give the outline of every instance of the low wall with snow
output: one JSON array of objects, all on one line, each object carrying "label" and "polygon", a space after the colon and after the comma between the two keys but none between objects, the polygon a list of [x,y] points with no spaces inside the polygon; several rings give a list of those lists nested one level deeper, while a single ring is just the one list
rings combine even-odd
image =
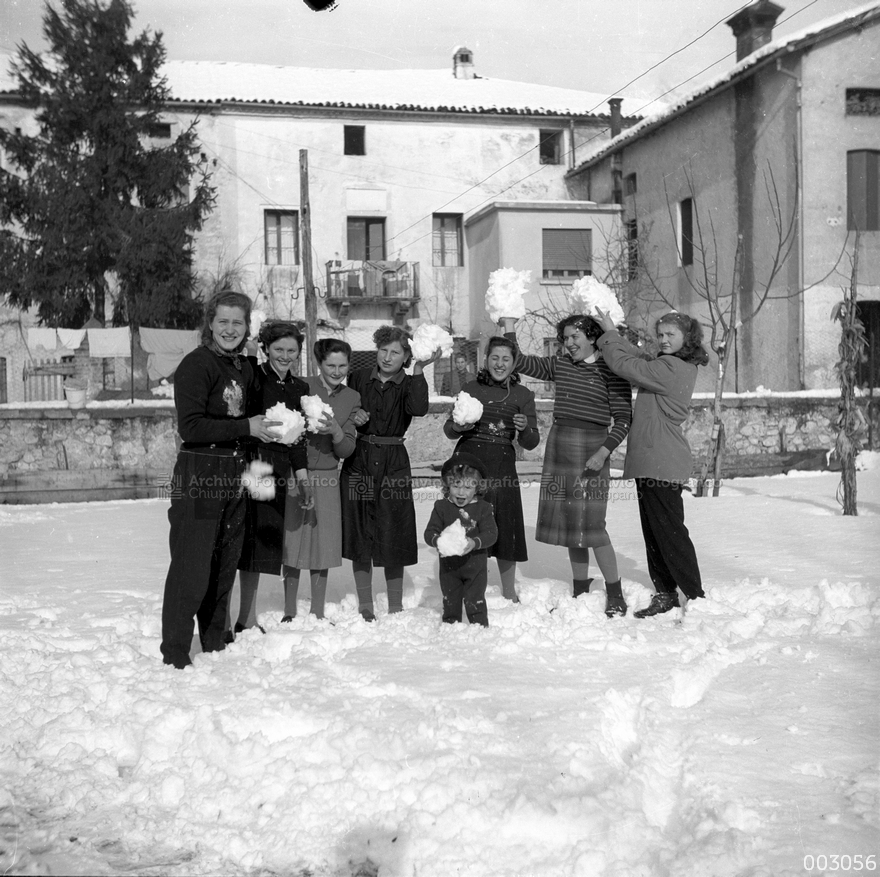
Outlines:
[{"label": "low wall with snow", "polygon": [[[70,409],[63,403],[0,406],[0,503],[23,503],[160,496],[170,476],[176,455],[176,423],[172,404],[158,401],[126,405],[95,401],[80,409]],[[724,398],[724,420],[727,439],[724,472],[727,476],[771,474],[798,468],[828,468],[827,453],[834,445],[837,396],[812,392],[760,396],[752,394],[731,395]],[[442,426],[451,408],[451,400],[434,399],[427,417],[414,419],[406,443],[415,468],[426,468],[447,458],[455,445],[443,435]],[[711,428],[712,398],[696,397],[685,430],[698,462],[708,445]],[[520,454],[526,469],[538,472],[552,418],[552,400],[537,400],[542,440],[538,448]],[[860,399],[866,422],[865,447],[879,449],[880,407],[875,400]],[[612,456],[612,466],[622,467],[624,445]]]}]

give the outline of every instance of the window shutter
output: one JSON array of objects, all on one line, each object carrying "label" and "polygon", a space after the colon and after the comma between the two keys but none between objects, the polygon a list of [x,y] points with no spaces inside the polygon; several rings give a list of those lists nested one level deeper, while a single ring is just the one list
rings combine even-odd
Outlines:
[{"label": "window shutter", "polygon": [[591,229],[542,229],[543,268],[545,273],[559,271],[584,272],[589,273],[591,269]]}]

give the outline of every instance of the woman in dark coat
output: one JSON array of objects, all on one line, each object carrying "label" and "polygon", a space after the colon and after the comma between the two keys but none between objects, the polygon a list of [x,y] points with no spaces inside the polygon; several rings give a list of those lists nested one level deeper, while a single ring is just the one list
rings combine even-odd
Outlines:
[{"label": "woman in dark coat", "polygon": [[247,436],[271,442],[273,424],[260,414],[247,416],[249,396],[255,391],[252,366],[242,354],[247,338],[251,307],[250,298],[239,292],[220,292],[207,303],[201,346],[184,357],[174,375],[174,393],[178,430],[182,442],[173,473],[171,504],[169,511],[171,559],[165,583],[162,613],[162,661],[181,669],[191,664],[190,653],[195,615],[203,652],[224,650],[228,602],[244,538],[245,506],[240,480],[245,464],[244,440]]},{"label": "woman in dark coat", "polygon": [[361,410],[352,417],[359,431],[355,452],[344,461],[341,474],[343,557],[351,559],[361,614],[366,621],[375,621],[372,588],[372,566],[384,567],[390,613],[402,611],[403,567],[417,563],[418,555],[415,512],[412,493],[410,461],[404,443],[404,435],[413,418],[428,413],[428,386],[423,374],[424,367],[440,357],[439,349],[430,360],[414,363],[412,377],[403,372],[412,359],[408,334],[399,327],[383,326],[372,336],[377,348],[377,366],[354,371],[349,375],[348,386],[361,395]]},{"label": "woman in dark coat", "polygon": [[[590,549],[605,579],[607,617],[625,615],[627,608],[623,595],[616,557],[605,523],[610,475],[610,454],[627,436],[631,420],[631,389],[627,381],[615,375],[597,352],[595,341],[602,333],[602,327],[590,316],[572,315],[557,324],[557,337],[564,349],[564,355],[551,357],[518,355],[515,366],[520,373],[556,384],[552,427],[548,436],[542,472],[542,485],[536,533],[539,542],[567,546],[572,569],[574,597],[589,592],[592,579],[588,577]],[[515,322],[505,317],[505,330],[511,330]]]},{"label": "woman in dark coat", "polygon": [[506,338],[496,336],[489,339],[484,367],[475,380],[466,384],[462,390],[483,403],[483,414],[478,422],[459,425],[450,417],[443,426],[447,437],[459,440],[454,453],[467,452],[480,460],[486,468],[488,490],[485,499],[493,505],[499,529],[498,539],[487,552],[497,560],[504,597],[519,603],[515,588],[516,563],[528,560],[520,486],[516,470],[515,441],[526,450],[534,449],[540,443],[534,393],[522,386],[514,367],[517,352],[514,343]]},{"label": "woman in dark coat", "polygon": [[655,358],[646,356],[622,338],[607,315],[599,311],[601,324],[605,332],[597,342],[611,370],[639,387],[628,443],[623,477],[635,479],[649,574],[656,590],[649,606],[635,613],[638,618],[664,613],[679,606],[678,587],[689,600],[704,596],[696,553],[685,524],[682,491],[693,470],[691,451],[682,430],[697,379],[697,368],[708,363],[708,354],[702,346],[702,330],[698,322],[686,314],[672,312],[660,318],[655,325],[661,353]]},{"label": "woman in dark coat", "polygon": [[[238,633],[256,625],[256,600],[261,572],[276,576],[281,575],[285,511],[289,485],[293,484],[301,502],[307,508],[311,508],[311,492],[308,481],[306,440],[304,435],[291,446],[277,441],[252,443],[249,447],[251,460],[259,459],[272,465],[276,492],[271,500],[258,500],[248,495],[244,545],[238,566],[241,593],[239,614],[233,633]],[[295,323],[284,321],[264,322],[257,339],[267,359],[259,365],[255,357],[250,360],[256,377],[256,391],[250,398],[250,414],[263,414],[277,403],[283,403],[288,409],[302,413],[300,399],[310,393],[308,385],[291,372],[301,354],[303,335]]]}]

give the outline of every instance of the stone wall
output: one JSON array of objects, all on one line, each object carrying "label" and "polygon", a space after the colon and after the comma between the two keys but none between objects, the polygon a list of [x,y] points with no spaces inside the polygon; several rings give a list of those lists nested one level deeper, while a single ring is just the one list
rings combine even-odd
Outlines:
[{"label": "stone wall", "polygon": [[[70,409],[59,405],[42,407],[0,406],[0,503],[23,502],[71,501],[160,495],[171,473],[176,455],[176,422],[171,404],[160,406],[107,407],[93,403],[82,409]],[[724,473],[728,475],[770,474],[798,468],[828,468],[828,451],[833,448],[837,399],[832,396],[731,396],[723,401],[727,445]],[[441,430],[452,403],[432,400],[428,416],[414,420],[406,442],[414,467],[426,469],[448,457],[454,445]],[[698,462],[707,445],[711,429],[712,399],[696,399],[685,430]],[[537,400],[542,441],[537,449],[519,453],[526,469],[538,472],[552,418],[552,400]],[[880,407],[875,400],[861,400],[866,419],[866,446],[879,447]],[[622,467],[624,445],[612,457],[612,466]]]}]

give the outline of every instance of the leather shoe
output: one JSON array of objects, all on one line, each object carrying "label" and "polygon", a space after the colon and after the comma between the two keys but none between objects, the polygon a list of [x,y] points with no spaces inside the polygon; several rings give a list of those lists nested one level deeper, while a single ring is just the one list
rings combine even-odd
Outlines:
[{"label": "leather shoe", "polygon": [[665,613],[680,606],[679,599],[676,591],[671,593],[658,593],[654,594],[649,605],[645,608],[634,613],[634,617],[643,618]]},{"label": "leather shoe", "polygon": [[628,608],[624,598],[623,597],[611,596],[606,595],[605,615],[609,618],[625,616]]}]

